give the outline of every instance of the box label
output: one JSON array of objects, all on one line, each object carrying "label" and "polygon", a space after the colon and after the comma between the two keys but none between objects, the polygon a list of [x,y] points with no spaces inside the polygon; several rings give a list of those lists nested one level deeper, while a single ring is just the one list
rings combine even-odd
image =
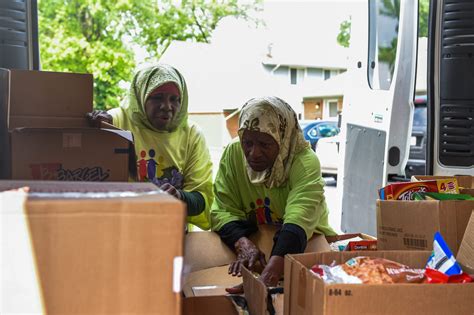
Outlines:
[{"label": "box label", "polygon": [[105,169],[99,166],[91,167],[81,167],[74,169],[69,169],[63,168],[62,163],[37,163],[35,164],[30,164],[31,175],[34,180],[50,180],[73,181],[103,181],[107,180],[110,176],[110,169]]}]

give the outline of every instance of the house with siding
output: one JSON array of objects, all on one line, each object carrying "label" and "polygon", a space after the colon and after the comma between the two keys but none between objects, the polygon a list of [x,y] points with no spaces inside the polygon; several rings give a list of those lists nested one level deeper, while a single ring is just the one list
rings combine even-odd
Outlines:
[{"label": "house with siding", "polygon": [[[304,95],[302,99],[303,105],[303,112],[304,119],[333,119],[337,117],[337,115],[343,111],[343,98],[347,82],[346,74],[342,73],[327,80],[316,88],[305,91]],[[418,95],[426,95],[427,91],[427,38],[420,38],[418,44],[418,52],[415,94]]]}]

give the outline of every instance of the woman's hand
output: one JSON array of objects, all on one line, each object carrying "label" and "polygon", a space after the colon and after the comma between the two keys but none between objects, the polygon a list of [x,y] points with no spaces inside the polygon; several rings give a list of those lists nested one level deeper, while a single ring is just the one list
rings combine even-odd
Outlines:
[{"label": "woman's hand", "polygon": [[169,194],[180,200],[182,200],[181,192],[172,185],[168,183],[165,183],[160,186],[160,189]]},{"label": "woman's hand", "polygon": [[112,117],[107,111],[103,110],[94,110],[91,112],[86,114],[86,117],[94,127],[100,125],[100,122],[103,121],[110,124],[113,124],[113,119]]},{"label": "woman's hand", "polygon": [[280,256],[272,256],[269,260],[266,266],[260,276],[260,280],[268,287],[272,287],[276,286],[283,275],[284,271],[284,258]]},{"label": "woman's hand", "polygon": [[252,241],[245,237],[241,237],[234,245],[237,253],[237,257],[236,261],[232,262],[229,267],[228,273],[234,276],[241,276],[241,272],[242,266],[246,267],[250,270],[255,270],[259,262],[262,268],[266,266],[265,256],[256,246]]}]

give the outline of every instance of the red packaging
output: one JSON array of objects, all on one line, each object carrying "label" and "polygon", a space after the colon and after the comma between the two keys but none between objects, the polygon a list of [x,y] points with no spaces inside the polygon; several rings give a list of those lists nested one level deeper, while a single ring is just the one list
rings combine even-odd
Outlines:
[{"label": "red packaging", "polygon": [[390,184],[379,190],[379,195],[380,199],[385,200],[413,200],[412,195],[416,192],[422,192],[459,193],[457,182],[455,178],[449,179],[432,180],[413,182],[404,182],[394,183]]},{"label": "red packaging", "polygon": [[360,241],[353,241],[349,242],[345,250],[348,251],[370,250],[377,250],[377,241],[375,240],[362,240]]}]

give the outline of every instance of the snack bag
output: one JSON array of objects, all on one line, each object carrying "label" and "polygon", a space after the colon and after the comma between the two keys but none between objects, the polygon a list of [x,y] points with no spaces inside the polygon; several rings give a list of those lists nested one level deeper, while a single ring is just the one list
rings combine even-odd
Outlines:
[{"label": "snack bag", "polygon": [[327,283],[350,283],[355,284],[359,283],[368,284],[410,283],[421,283],[424,279],[424,269],[414,269],[399,263],[389,260],[383,258],[359,256],[354,258],[349,259],[346,263],[334,266],[322,265],[315,265],[310,269],[313,273],[321,278]]},{"label": "snack bag", "polygon": [[466,194],[446,194],[442,193],[424,192],[417,192],[413,194],[413,200],[474,200],[474,197],[470,195]]},{"label": "snack bag", "polygon": [[463,271],[439,232],[436,232],[434,236],[433,251],[427,262],[425,274],[427,279],[425,280],[429,283],[462,283],[471,282],[471,278],[466,274]]},{"label": "snack bag", "polygon": [[407,182],[399,182],[390,184],[379,190],[379,195],[380,199],[385,200],[413,200],[413,194],[417,192],[430,192],[450,194],[459,194],[459,189],[456,178],[446,178],[448,179],[429,180],[425,181]]}]

